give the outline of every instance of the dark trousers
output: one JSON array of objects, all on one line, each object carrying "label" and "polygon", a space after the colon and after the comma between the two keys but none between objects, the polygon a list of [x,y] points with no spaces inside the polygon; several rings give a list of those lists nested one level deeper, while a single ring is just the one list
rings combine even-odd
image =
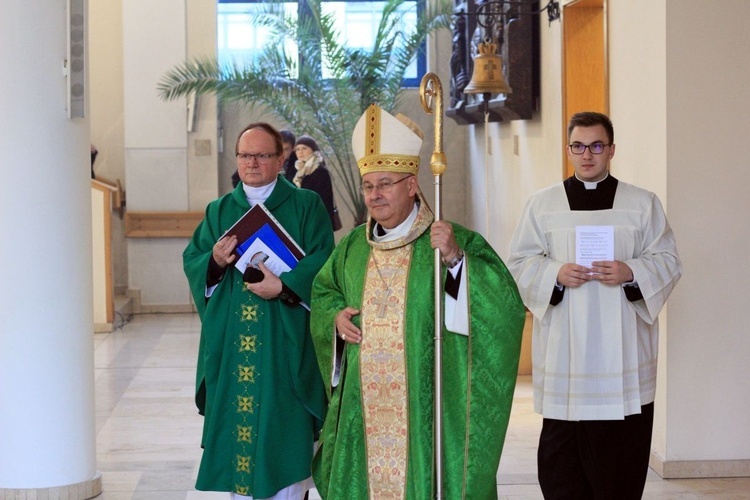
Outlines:
[{"label": "dark trousers", "polygon": [[636,500],[642,498],[648,467],[652,430],[654,405],[650,403],[641,408],[641,414],[627,416],[624,420],[588,421],[566,421],[544,418],[537,456],[539,481],[545,500],[587,500]]}]

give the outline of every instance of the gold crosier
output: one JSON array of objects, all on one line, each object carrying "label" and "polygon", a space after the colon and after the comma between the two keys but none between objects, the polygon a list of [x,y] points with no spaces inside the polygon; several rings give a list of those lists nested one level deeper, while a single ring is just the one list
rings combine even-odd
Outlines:
[{"label": "gold crosier", "polygon": [[[443,321],[442,292],[442,262],[439,248],[435,248],[434,261],[434,288],[435,292],[434,339],[434,461],[436,483],[435,490],[437,499],[443,499],[443,446],[442,395],[443,391],[442,380],[442,329]],[[430,166],[434,178],[435,192],[434,221],[442,220],[442,176],[447,167],[447,162],[443,147],[443,110],[442,85],[437,75],[431,72],[424,75],[420,85],[420,98],[423,109],[429,114],[434,114],[434,149],[431,157]]]}]

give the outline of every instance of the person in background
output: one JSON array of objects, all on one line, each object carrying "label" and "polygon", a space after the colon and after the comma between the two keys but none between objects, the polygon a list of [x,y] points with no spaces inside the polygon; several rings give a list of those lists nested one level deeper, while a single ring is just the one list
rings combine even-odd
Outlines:
[{"label": "person in background", "polygon": [[283,152],[284,162],[282,166],[282,174],[291,182],[292,182],[296,173],[295,165],[297,158],[295,150],[296,138],[295,134],[289,130],[281,130],[280,133],[282,135],[283,143]]},{"label": "person in background", "polygon": [[94,165],[98,152],[97,148],[92,144],[90,145],[91,149],[91,179],[95,179]]},{"label": "person in background", "polygon": [[[302,303],[310,304],[311,282],[332,251],[334,240],[327,212],[319,196],[307,190],[298,189],[279,174],[283,160],[281,135],[268,123],[252,123],[238,135],[235,151],[241,183],[233,191],[210,203],[183,255],[184,268],[194,302],[202,323],[197,366],[196,404],[204,419],[202,442],[203,452],[196,483],[197,490],[231,492],[234,499],[302,499],[311,485],[311,463],[315,437],[321,427],[325,411],[325,396],[309,330],[309,313]],[[223,237],[224,233],[253,206],[261,202],[306,254],[294,268],[277,276],[260,263],[261,281],[249,283],[243,282],[243,272],[235,267],[237,236]]]},{"label": "person in background", "polygon": [[313,283],[311,322],[315,346],[330,404],[313,466],[314,482],[323,499],[435,498],[433,461],[434,339],[435,334],[434,249],[438,247],[443,260],[444,300],[443,368],[444,474],[445,498],[497,499],[497,471],[509,419],[517,372],[525,311],[512,277],[490,245],[477,233],[447,221],[436,221],[419,188],[417,177],[422,133],[408,117],[394,117],[373,103],[357,123],[352,141],[362,177],[362,190],[369,213],[369,222],[354,229],[341,240]]},{"label": "person in background", "polygon": [[311,190],[319,194],[328,212],[332,227],[336,230],[342,228],[335,203],[331,175],[326,167],[324,158],[316,141],[309,136],[303,135],[298,138],[295,144],[295,151],[297,159],[295,163],[295,173],[292,179],[293,183],[299,187]]},{"label": "person in background", "polygon": [[[568,127],[568,157],[575,169],[575,175],[530,197],[511,242],[508,267],[515,278],[525,303],[534,317],[532,349],[535,411],[544,416],[538,451],[538,475],[544,499],[638,499],[642,497],[649,463],[656,383],[658,338],[658,315],[683,272],[673,234],[657,195],[613,178],[608,169],[615,152],[614,133],[610,119],[601,113],[583,112],[572,115]],[[583,231],[596,231],[595,237],[607,242],[606,233],[614,234],[611,249],[614,258],[594,258],[593,262],[583,264],[577,251]]]},{"label": "person in background", "polygon": [[237,187],[241,180],[240,177],[239,170],[235,170],[231,178],[232,183],[232,187],[233,189]]}]

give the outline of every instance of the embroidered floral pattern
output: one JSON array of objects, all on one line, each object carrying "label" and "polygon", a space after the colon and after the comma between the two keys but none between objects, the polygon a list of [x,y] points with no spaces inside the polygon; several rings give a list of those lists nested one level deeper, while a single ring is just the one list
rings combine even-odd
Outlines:
[{"label": "embroidered floral pattern", "polygon": [[240,335],[240,352],[248,351],[253,353],[257,352],[257,345],[256,347],[257,340],[257,335],[248,336]]},{"label": "embroidered floral pattern", "polygon": [[258,309],[257,305],[252,304],[242,305],[242,310],[241,314],[242,316],[242,320],[248,322],[253,322],[257,321]]},{"label": "embroidered floral pattern", "polygon": [[404,300],[412,245],[410,244],[397,249],[385,251],[373,249],[367,273],[362,311],[363,339],[360,349],[360,370],[368,460],[370,498],[387,499],[404,498],[407,462],[408,408],[404,343]]},{"label": "embroidered floral pattern", "polygon": [[245,412],[254,413],[254,399],[252,396],[246,397],[248,396],[238,396],[237,409],[238,412]]},{"label": "embroidered floral pattern", "polygon": [[237,430],[236,433],[238,441],[252,442],[252,427],[237,426]]},{"label": "embroidered floral pattern", "polygon": [[246,456],[242,456],[238,455],[236,458],[237,470],[239,472],[249,472],[251,465],[251,458]]},{"label": "embroidered floral pattern", "polygon": [[242,383],[244,382],[255,383],[255,366],[243,366],[239,365],[237,373],[238,378],[238,382]]}]

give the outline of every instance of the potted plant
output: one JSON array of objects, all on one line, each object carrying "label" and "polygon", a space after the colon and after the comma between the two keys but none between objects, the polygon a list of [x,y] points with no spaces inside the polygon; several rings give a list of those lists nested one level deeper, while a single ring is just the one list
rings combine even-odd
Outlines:
[{"label": "potted plant", "polygon": [[[359,187],[359,174],[350,144],[353,128],[363,112],[373,102],[390,112],[398,104],[405,72],[423,46],[428,35],[438,29],[450,26],[452,7],[450,0],[439,0],[435,3],[417,0],[418,7],[424,10],[417,23],[405,31],[400,24],[404,6],[413,4],[413,0],[386,0],[376,34],[374,46],[368,49],[349,48],[344,45],[336,29],[333,15],[321,14],[320,0],[302,0],[313,14],[297,20],[285,15],[279,4],[268,4],[263,13],[253,18],[254,25],[267,27],[271,35],[270,41],[257,59],[243,63],[220,64],[216,58],[197,58],[183,62],[165,74],[158,86],[160,97],[168,101],[194,93],[199,95],[209,93],[227,101],[239,101],[252,107],[261,106],[276,115],[291,127],[314,137],[324,150],[342,203],[352,215],[356,225],[366,221],[366,209]],[[297,54],[288,53],[288,40],[293,40]]]}]

